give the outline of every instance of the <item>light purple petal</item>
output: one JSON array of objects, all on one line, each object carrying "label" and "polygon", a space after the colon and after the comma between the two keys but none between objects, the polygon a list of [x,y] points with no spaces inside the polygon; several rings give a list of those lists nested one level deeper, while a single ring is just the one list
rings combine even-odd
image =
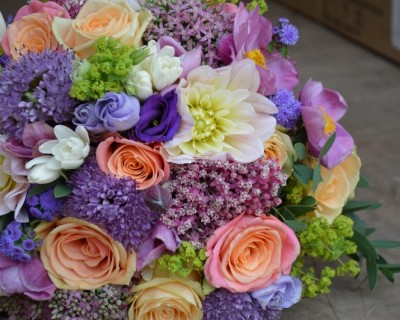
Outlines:
[{"label": "light purple petal", "polygon": [[161,36],[157,42],[157,47],[159,52],[163,47],[168,46],[170,46],[174,48],[175,52],[175,56],[180,56],[186,53],[187,52],[184,48],[178,41],[173,38],[169,36]]},{"label": "light purple petal", "polygon": [[201,65],[201,60],[202,52],[201,47],[198,47],[194,49],[179,56],[180,60],[180,64],[183,69],[182,74],[181,72],[180,78],[186,78],[189,73],[189,72],[198,67]]},{"label": "light purple petal", "polygon": [[294,63],[292,60],[283,58],[279,53],[275,53],[269,54],[264,51],[264,56],[265,54],[268,69],[275,74],[275,87],[280,89],[284,89],[293,90],[299,83],[299,75]]},{"label": "light purple petal", "polygon": [[24,285],[21,283],[18,270],[18,266],[17,265],[9,268],[3,269],[0,272],[0,285],[1,291],[5,292],[8,294],[19,293],[23,293],[25,289]]},{"label": "light purple petal", "polygon": [[34,122],[36,123],[27,124],[24,130],[22,138],[24,145],[34,148],[40,140],[51,140],[56,138],[53,131],[53,128],[45,123],[46,122]]},{"label": "light purple petal", "polygon": [[31,159],[32,157],[32,150],[30,147],[24,146],[21,142],[14,138],[10,138],[5,141],[5,142],[1,144],[1,146],[7,154],[9,154],[16,157],[21,157]]}]

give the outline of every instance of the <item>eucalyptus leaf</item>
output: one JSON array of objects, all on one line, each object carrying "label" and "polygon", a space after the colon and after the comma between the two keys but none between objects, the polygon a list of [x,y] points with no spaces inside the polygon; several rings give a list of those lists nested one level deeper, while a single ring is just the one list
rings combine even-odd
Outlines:
[{"label": "eucalyptus leaf", "polygon": [[306,154],[306,148],[304,144],[302,143],[296,143],[294,146],[294,148],[296,152],[297,156],[299,160],[303,160],[305,158]]},{"label": "eucalyptus leaf", "polygon": [[375,259],[367,259],[367,265],[368,281],[370,290],[371,290],[375,289],[377,282],[378,271],[378,267]]},{"label": "eucalyptus leaf", "polygon": [[332,146],[336,138],[336,132],[334,132],[328,139],[322,149],[319,155],[318,159],[322,159],[328,152]]},{"label": "eucalyptus leaf", "polygon": [[367,239],[364,235],[360,233],[356,230],[354,230],[354,234],[352,239],[357,245],[358,249],[367,259],[371,260],[375,260],[379,257],[375,248],[371,243],[369,239]]},{"label": "eucalyptus leaf", "polygon": [[370,186],[369,183],[364,177],[360,176],[360,178],[356,187],[359,188],[368,188]]},{"label": "eucalyptus leaf", "polygon": [[383,256],[379,255],[377,260],[378,266],[379,269],[386,278],[386,279],[392,283],[396,282],[395,281],[394,277],[394,273],[391,270],[380,267],[380,265],[387,265],[388,263],[384,258]]},{"label": "eucalyptus leaf", "polygon": [[298,216],[304,215],[315,210],[316,206],[297,205],[292,205],[284,207],[284,208],[290,211],[293,215],[297,217]]},{"label": "eucalyptus leaf", "polygon": [[304,185],[308,185],[306,184],[312,179],[314,170],[311,168],[305,165],[301,164],[295,164],[294,167],[294,174],[297,180]]},{"label": "eucalyptus leaf", "polygon": [[363,210],[372,210],[381,207],[381,204],[377,202],[367,201],[353,201],[351,200],[347,202],[343,208],[342,212],[343,214],[347,214],[353,212]]},{"label": "eucalyptus leaf", "polygon": [[307,224],[301,221],[297,220],[286,220],[285,223],[288,226],[294,231],[296,232],[300,232],[306,230],[307,228]]},{"label": "eucalyptus leaf", "polygon": [[322,177],[321,176],[321,164],[319,159],[318,159],[315,166],[313,174],[313,191],[315,192],[317,189],[319,183],[323,181]]},{"label": "eucalyptus leaf", "polygon": [[315,206],[317,205],[317,201],[314,197],[310,196],[308,196],[304,197],[301,201],[300,204],[306,206]]},{"label": "eucalyptus leaf", "polygon": [[54,197],[56,198],[60,198],[68,196],[72,191],[72,189],[67,185],[64,183],[60,182],[55,186],[54,191]]},{"label": "eucalyptus leaf", "polygon": [[32,197],[37,195],[50,189],[54,187],[54,184],[55,186],[57,182],[51,182],[53,183],[45,184],[34,184],[29,190],[27,195],[28,197]]},{"label": "eucalyptus leaf", "polygon": [[399,248],[400,246],[400,241],[384,240],[370,240],[371,244],[377,249],[386,249]]}]

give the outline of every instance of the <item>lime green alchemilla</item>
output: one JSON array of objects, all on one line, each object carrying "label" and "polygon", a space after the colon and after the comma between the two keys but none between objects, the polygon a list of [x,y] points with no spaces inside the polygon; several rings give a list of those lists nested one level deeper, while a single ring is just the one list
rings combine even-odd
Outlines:
[{"label": "lime green alchemilla", "polygon": [[96,100],[103,97],[106,92],[122,92],[124,89],[124,83],[133,66],[138,64],[147,57],[149,53],[146,48],[142,48],[138,49],[133,46],[121,45],[118,39],[100,37],[97,41],[96,46],[96,51],[87,61],[88,68],[73,84],[70,94],[72,97],[82,101]]},{"label": "lime green alchemilla", "polygon": [[[301,252],[299,257],[293,266],[291,274],[301,279],[303,286],[302,297],[314,297],[321,293],[328,293],[333,277],[349,275],[355,276],[361,271],[357,262],[344,256],[353,254],[357,252],[357,245],[349,239],[353,236],[353,221],[348,217],[341,215],[334,220],[330,225],[325,218],[320,217],[311,219],[308,223],[307,229],[297,235],[301,245]],[[313,267],[307,266],[307,257],[311,257],[325,261],[333,262],[331,267],[325,267],[318,276]]]},{"label": "lime green alchemilla", "polygon": [[174,254],[165,254],[157,260],[157,267],[168,271],[171,273],[184,278],[188,276],[193,271],[201,271],[203,270],[206,259],[205,249],[196,250],[190,242],[183,241],[181,245],[178,249]]}]

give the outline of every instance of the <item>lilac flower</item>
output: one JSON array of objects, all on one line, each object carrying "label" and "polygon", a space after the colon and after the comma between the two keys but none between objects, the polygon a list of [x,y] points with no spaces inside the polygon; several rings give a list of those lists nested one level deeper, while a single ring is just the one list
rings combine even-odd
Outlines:
[{"label": "lilac flower", "polygon": [[247,293],[232,293],[225,289],[218,289],[207,295],[203,305],[203,320],[227,319],[242,320],[278,320],[280,317],[280,310],[274,309],[262,309],[259,303],[255,300]]},{"label": "lilac flower", "polygon": [[62,206],[65,200],[61,199],[55,198],[53,194],[55,189],[50,189],[45,191],[37,195],[29,197],[27,199],[24,206],[30,216],[36,219],[47,221],[51,221],[60,216],[61,212]]},{"label": "lilac flower", "polygon": [[203,50],[203,57],[202,62],[215,68],[219,66],[221,61],[217,55],[216,44],[219,38],[224,35],[232,32],[234,14],[227,11],[224,6],[210,6],[200,0],[176,0],[172,1],[154,0],[145,2],[145,6],[149,9],[155,18],[148,26],[143,36],[146,41],[157,40],[163,36],[169,36],[181,43],[185,50],[190,51],[199,47]]},{"label": "lilac flower", "polygon": [[112,132],[124,131],[133,127],[139,119],[140,105],[139,101],[136,97],[130,96],[124,93],[117,93],[109,92],[96,102],[94,109],[94,115],[103,122],[104,127],[108,130]]},{"label": "lilac flower", "polygon": [[0,76],[0,104],[2,107],[0,110],[0,128],[2,132],[18,139],[22,138],[24,128],[29,123],[40,121],[49,121],[57,123],[62,123],[69,120],[72,116],[76,103],[69,95],[72,83],[70,76],[72,69],[73,52],[47,50],[40,53],[35,53],[31,52],[14,61],[7,64]]},{"label": "lilac flower", "polygon": [[36,246],[35,242],[31,239],[27,239],[23,240],[22,244],[22,248],[27,251],[30,251],[36,248]]},{"label": "lilac flower", "polygon": [[297,28],[293,24],[287,23],[283,23],[279,32],[280,41],[285,45],[289,46],[293,46],[298,42],[299,38],[299,32]]},{"label": "lilac flower", "polygon": [[12,241],[17,241],[21,238],[22,234],[21,227],[21,223],[14,221],[7,225],[6,231],[9,237]]},{"label": "lilac flower", "polygon": [[335,132],[336,138],[332,146],[327,153],[322,159],[321,163],[329,169],[336,166],[344,160],[353,152],[354,146],[354,142],[352,136],[336,121],[340,120],[347,110],[347,104],[341,95],[337,92],[323,87],[322,83],[309,80],[303,88],[300,94],[300,100],[302,105],[300,109],[307,134],[311,154],[317,157],[328,139]]},{"label": "lilac flower", "polygon": [[300,301],[302,289],[302,285],[301,281],[297,278],[287,275],[281,275],[276,282],[270,285],[265,288],[252,292],[251,296],[258,301],[261,306],[263,310],[270,309],[279,309],[288,308]]},{"label": "lilac flower", "polygon": [[202,247],[207,240],[217,228],[243,213],[257,215],[267,213],[274,206],[278,206],[282,201],[277,195],[281,186],[285,185],[287,176],[282,174],[278,165],[272,160],[264,161],[260,160],[250,163],[244,164],[231,161],[215,161],[203,160],[192,164],[171,165],[170,180],[166,186],[173,196],[172,205],[166,212],[161,215],[161,221],[171,228],[177,228],[178,233],[183,240],[191,241],[195,247]]},{"label": "lilac flower", "polygon": [[271,97],[271,101],[275,103],[278,109],[278,113],[273,115],[277,119],[277,123],[285,128],[290,129],[294,129],[300,116],[300,108],[301,104],[296,98],[293,92],[287,89],[277,90],[277,93]]},{"label": "lilac flower", "polygon": [[83,6],[88,0],[52,0],[66,9],[73,20],[76,17]]},{"label": "lilac flower", "polygon": [[135,138],[145,143],[158,142],[163,142],[171,140],[177,131],[182,118],[177,111],[177,107],[178,97],[174,90],[162,96],[158,95],[152,95],[145,101],[140,110],[140,118],[134,129]]},{"label": "lilac flower", "polygon": [[103,124],[103,121],[98,118],[95,114],[94,110],[95,108],[96,102],[90,101],[82,104],[77,107],[74,112],[75,117],[72,121],[76,126],[81,125],[85,127],[88,131],[94,134],[99,134],[103,133],[107,131]]},{"label": "lilac flower", "polygon": [[142,193],[136,189],[134,180],[127,178],[116,178],[101,171],[98,167],[95,156],[92,155],[87,158],[84,165],[81,167],[70,176],[69,183],[72,188],[72,193],[68,198],[63,208],[63,212],[65,216],[70,216],[85,220],[98,225],[105,229],[110,236],[121,243],[127,248],[132,247],[137,249],[141,244],[150,234],[158,219],[158,215],[146,207]]}]

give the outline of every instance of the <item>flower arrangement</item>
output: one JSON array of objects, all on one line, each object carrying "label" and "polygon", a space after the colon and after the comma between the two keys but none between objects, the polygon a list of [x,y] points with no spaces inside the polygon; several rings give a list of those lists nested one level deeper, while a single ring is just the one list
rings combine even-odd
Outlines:
[{"label": "flower arrangement", "polygon": [[60,0],[48,1],[30,0],[10,19],[0,21],[1,57],[0,84],[0,312],[6,312],[10,319],[180,319],[184,320],[209,319],[279,319],[283,310],[304,299],[328,292],[334,277],[359,274],[362,260],[366,261],[368,282],[371,289],[375,287],[379,270],[392,283],[399,266],[386,261],[377,249],[399,247],[399,242],[368,240],[371,231],[357,215],[356,211],[378,208],[375,202],[354,200],[356,188],[368,186],[360,174],[361,162],[351,135],[338,123],[349,108],[340,93],[324,87],[320,82],[309,80],[301,87],[295,63],[288,50],[299,41],[299,31],[288,19],[282,18],[274,25],[264,14],[269,9],[263,0],[254,0],[247,4],[217,0]]}]

